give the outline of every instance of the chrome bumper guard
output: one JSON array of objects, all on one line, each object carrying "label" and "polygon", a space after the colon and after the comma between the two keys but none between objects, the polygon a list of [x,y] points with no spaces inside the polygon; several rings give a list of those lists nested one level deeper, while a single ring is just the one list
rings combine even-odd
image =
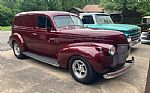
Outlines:
[{"label": "chrome bumper guard", "polygon": [[137,40],[136,40],[129,42],[130,47],[134,46],[136,44],[140,43],[141,40],[139,39]]},{"label": "chrome bumper guard", "polygon": [[123,74],[127,72],[134,64],[134,58],[133,56],[131,60],[127,60],[124,66],[120,69],[116,71],[112,72],[105,73],[103,76],[105,79],[109,79],[114,78]]}]

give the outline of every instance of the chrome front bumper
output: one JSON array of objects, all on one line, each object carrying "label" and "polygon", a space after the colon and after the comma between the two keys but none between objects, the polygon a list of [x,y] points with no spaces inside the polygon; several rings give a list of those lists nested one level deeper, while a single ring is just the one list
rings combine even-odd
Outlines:
[{"label": "chrome front bumper", "polygon": [[141,37],[141,43],[150,43],[150,32],[142,32]]},{"label": "chrome front bumper", "polygon": [[139,39],[129,42],[130,47],[134,46],[136,44],[140,43],[140,41],[142,40]]},{"label": "chrome front bumper", "polygon": [[115,71],[109,72],[104,74],[103,76],[105,79],[109,79],[114,78],[123,74],[127,72],[134,64],[134,58],[133,56],[131,60],[127,60],[124,66],[120,69]]}]

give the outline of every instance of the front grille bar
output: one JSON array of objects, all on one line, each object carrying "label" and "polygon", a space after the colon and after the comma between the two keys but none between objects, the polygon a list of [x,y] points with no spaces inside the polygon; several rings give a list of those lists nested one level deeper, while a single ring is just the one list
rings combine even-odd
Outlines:
[{"label": "front grille bar", "polygon": [[118,44],[117,50],[116,53],[113,58],[113,67],[117,65],[125,63],[127,57],[128,49],[128,44]]}]

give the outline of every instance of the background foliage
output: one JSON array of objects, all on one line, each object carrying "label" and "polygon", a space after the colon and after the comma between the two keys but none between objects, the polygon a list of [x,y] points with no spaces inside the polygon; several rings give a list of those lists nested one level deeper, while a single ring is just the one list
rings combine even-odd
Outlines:
[{"label": "background foliage", "polygon": [[138,11],[144,15],[150,15],[150,10],[149,6],[150,6],[149,0],[0,0],[0,26],[2,26],[11,25],[11,21],[14,15],[20,12],[25,11],[34,11],[39,10],[37,11],[43,10],[47,11],[46,10],[50,11],[55,10],[61,10],[65,11],[73,7],[77,7],[82,8],[87,4],[99,4],[105,7],[105,9],[112,10],[123,10],[125,11],[127,9],[133,10],[137,10]]},{"label": "background foliage", "polygon": [[130,10],[134,10],[141,13],[141,14],[146,15],[150,15],[150,7],[149,9],[150,5],[150,0],[99,0],[101,1],[100,4],[101,5],[105,7],[105,9],[112,10],[122,10],[126,9]]}]

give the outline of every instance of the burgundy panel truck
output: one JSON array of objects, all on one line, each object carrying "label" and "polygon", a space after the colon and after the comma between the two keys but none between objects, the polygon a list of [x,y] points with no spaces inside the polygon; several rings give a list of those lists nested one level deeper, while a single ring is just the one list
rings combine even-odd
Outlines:
[{"label": "burgundy panel truck", "polygon": [[88,84],[94,82],[96,78],[98,73],[102,74],[105,79],[113,78],[122,74],[128,71],[132,67],[134,62],[134,58],[127,60],[128,54],[128,50],[129,46],[126,36],[121,32],[115,31],[93,30],[88,28],[84,28],[82,22],[78,16],[67,12],[53,11],[34,11],[30,12],[23,12],[18,14],[14,17],[12,29],[12,33],[9,39],[9,43],[13,50],[15,55],[18,59],[22,59],[26,56],[30,57],[45,63],[64,68],[68,68],[72,75],[75,80],[81,83]]}]

